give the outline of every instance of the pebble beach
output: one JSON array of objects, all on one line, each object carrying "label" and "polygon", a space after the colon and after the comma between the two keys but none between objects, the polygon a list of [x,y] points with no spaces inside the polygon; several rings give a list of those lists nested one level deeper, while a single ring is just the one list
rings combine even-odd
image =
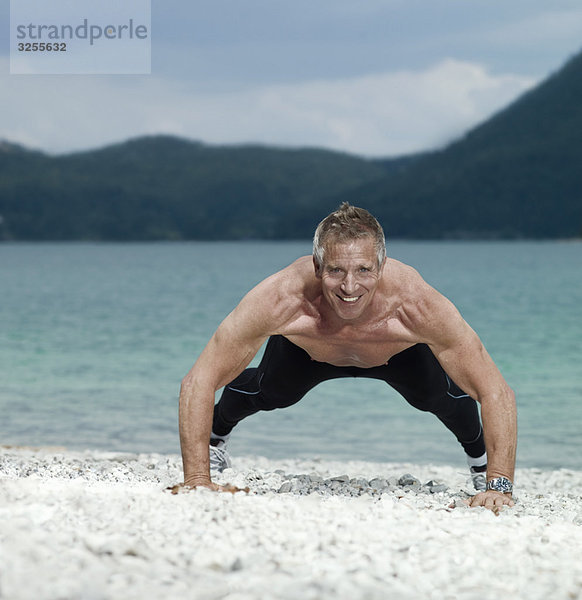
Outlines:
[{"label": "pebble beach", "polygon": [[482,599],[487,598],[582,599],[582,471],[517,469],[515,503],[497,516],[483,508],[469,508],[465,502],[473,492],[468,472],[446,466],[318,460],[270,460],[260,457],[233,457],[233,467],[215,477],[215,481],[249,488],[249,493],[217,493],[202,489],[174,495],[165,489],[182,480],[181,461],[178,455],[134,454],[4,447],[0,449],[0,599],[62,599],[193,598],[202,600],[309,599]]}]

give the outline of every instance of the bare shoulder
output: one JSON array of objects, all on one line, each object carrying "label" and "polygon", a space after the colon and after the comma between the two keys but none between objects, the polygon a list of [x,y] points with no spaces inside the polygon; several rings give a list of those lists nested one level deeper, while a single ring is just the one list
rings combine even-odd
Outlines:
[{"label": "bare shoulder", "polygon": [[233,313],[238,318],[250,321],[266,335],[272,335],[281,332],[286,323],[293,320],[298,314],[304,314],[311,297],[316,294],[317,284],[311,257],[301,257],[288,266],[263,280],[245,295]]},{"label": "bare shoulder", "polygon": [[422,342],[430,343],[436,338],[440,339],[457,334],[459,327],[466,325],[459,312],[451,301],[424,280],[417,270],[410,266],[392,259],[386,265],[387,284],[393,287],[396,304],[396,315],[403,325]]},{"label": "bare shoulder", "polygon": [[390,288],[391,292],[402,300],[406,304],[415,304],[433,299],[433,296],[438,293],[434,288],[427,283],[416,269],[409,265],[393,259],[388,259],[384,271],[384,278]]}]

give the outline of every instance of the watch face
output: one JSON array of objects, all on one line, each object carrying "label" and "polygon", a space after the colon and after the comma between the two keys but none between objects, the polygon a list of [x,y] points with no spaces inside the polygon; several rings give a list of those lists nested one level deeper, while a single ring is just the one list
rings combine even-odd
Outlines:
[{"label": "watch face", "polygon": [[511,493],[513,489],[513,485],[511,481],[504,477],[499,477],[501,478],[496,478],[489,481],[487,485],[487,489],[497,491],[503,493]]}]

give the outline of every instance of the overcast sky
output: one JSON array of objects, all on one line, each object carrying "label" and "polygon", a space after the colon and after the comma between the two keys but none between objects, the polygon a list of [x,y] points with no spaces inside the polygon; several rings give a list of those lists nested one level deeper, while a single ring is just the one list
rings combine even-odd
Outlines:
[{"label": "overcast sky", "polygon": [[26,76],[9,74],[9,2],[3,2],[0,11],[0,138],[55,153],[93,148],[146,134],[167,133],[212,143],[256,142],[286,146],[318,146],[369,156],[393,156],[442,146],[483,120],[546,77],[582,48],[582,2],[578,0],[213,0],[152,0],[152,75],[99,76]]}]

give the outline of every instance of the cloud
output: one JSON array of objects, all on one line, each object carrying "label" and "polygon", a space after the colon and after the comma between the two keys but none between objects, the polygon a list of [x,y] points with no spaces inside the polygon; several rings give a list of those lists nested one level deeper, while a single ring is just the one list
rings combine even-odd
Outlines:
[{"label": "cloud", "polygon": [[198,91],[194,85],[155,77],[82,77],[3,76],[0,100],[0,137],[52,152],[62,152],[95,147],[145,134],[168,133],[213,143],[255,142],[288,146],[318,146],[370,156],[390,156],[437,147],[456,137],[507,104],[535,83],[532,78],[509,74],[495,75],[479,64],[446,59],[428,69],[381,73],[343,79],[308,81],[292,84],[265,85],[234,91]]},{"label": "cloud", "polygon": [[489,44],[496,44],[501,43],[515,47],[522,46],[530,49],[539,44],[551,45],[560,48],[564,45],[567,48],[579,48],[582,19],[582,7],[578,6],[565,8],[549,5],[537,13],[526,14],[520,19],[510,20],[487,32],[486,37]]}]

